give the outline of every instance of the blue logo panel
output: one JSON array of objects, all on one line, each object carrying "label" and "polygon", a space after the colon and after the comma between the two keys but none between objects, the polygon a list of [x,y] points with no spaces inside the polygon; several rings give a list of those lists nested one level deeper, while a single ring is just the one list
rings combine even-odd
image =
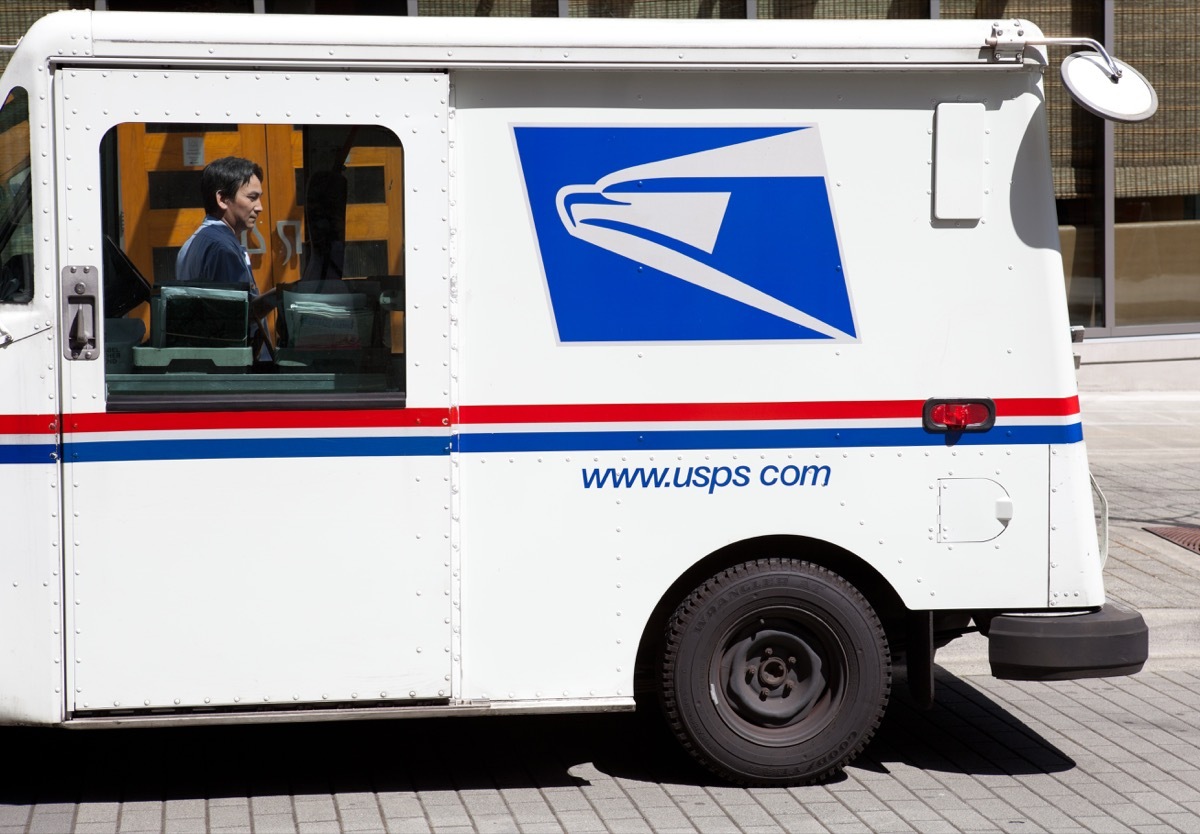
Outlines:
[{"label": "blue logo panel", "polygon": [[562,342],[731,341],[762,340],[852,340],[858,338],[829,202],[819,135],[816,127],[574,127],[516,126],[513,130],[559,337]]}]

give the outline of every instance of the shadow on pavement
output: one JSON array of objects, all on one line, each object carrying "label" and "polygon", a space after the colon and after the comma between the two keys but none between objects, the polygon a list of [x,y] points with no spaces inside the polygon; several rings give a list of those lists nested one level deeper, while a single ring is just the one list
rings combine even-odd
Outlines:
[{"label": "shadow on pavement", "polygon": [[980,775],[1023,775],[1061,772],[1075,767],[1074,761],[982,692],[939,666],[936,671],[936,703],[929,711],[917,707],[909,695],[903,669],[896,676],[888,712],[873,742],[852,766],[887,772],[889,764],[901,764],[925,770]]},{"label": "shadow on pavement", "polygon": [[[60,729],[6,728],[0,731],[8,760],[22,763],[23,769],[0,784],[0,804],[97,802],[370,792],[537,788],[590,784],[571,772],[591,773],[588,763],[607,776],[654,783],[720,784],[691,763],[663,726],[650,716],[615,714],[341,722],[313,724],[73,731]],[[913,706],[902,678],[895,682],[892,704],[876,738],[851,768],[887,773],[890,765],[972,774],[1022,774],[1056,772],[1073,767],[1075,763],[1000,706],[962,680],[938,670],[938,704],[927,713]]]}]

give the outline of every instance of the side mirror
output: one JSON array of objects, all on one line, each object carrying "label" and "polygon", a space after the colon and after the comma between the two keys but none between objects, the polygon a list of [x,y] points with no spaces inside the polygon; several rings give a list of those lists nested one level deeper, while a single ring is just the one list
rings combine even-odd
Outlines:
[{"label": "side mirror", "polygon": [[1122,122],[1139,122],[1150,118],[1157,110],[1158,98],[1154,89],[1144,76],[1128,64],[1110,57],[1098,43],[1092,42],[1097,52],[1080,52],[1069,55],[1062,64],[1060,72],[1064,85],[1077,103],[1089,112],[1110,120]]},{"label": "side mirror", "polygon": [[1066,58],[1061,67],[1061,77],[1068,91],[1077,103],[1089,112],[1109,120],[1124,122],[1139,122],[1149,118],[1157,111],[1158,101],[1156,92],[1144,76],[1127,64],[1111,57],[1100,43],[1090,38],[1043,37],[1026,39],[1021,20],[1015,20],[1010,23],[994,22],[991,37],[986,39],[986,45],[995,49],[996,60],[1021,61],[1025,45],[1062,45],[1085,46],[1095,51],[1073,53]]}]

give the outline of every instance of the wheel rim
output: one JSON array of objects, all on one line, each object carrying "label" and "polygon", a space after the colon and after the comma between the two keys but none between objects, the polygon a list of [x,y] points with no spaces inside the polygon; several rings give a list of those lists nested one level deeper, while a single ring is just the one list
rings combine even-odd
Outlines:
[{"label": "wheel rim", "polygon": [[720,716],[729,728],[743,737],[768,746],[790,746],[810,738],[832,723],[845,700],[848,669],[842,642],[826,622],[808,612],[790,608],[759,614],[728,629],[710,668],[710,692]]}]

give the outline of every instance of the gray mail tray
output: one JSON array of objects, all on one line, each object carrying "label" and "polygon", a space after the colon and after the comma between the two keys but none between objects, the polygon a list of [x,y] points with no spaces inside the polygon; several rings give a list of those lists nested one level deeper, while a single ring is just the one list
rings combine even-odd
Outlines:
[{"label": "gray mail tray", "polygon": [[228,347],[218,348],[184,347],[170,348],[134,347],[132,351],[135,371],[143,373],[150,372],[201,372],[242,373],[252,364],[253,356],[251,347]]}]

